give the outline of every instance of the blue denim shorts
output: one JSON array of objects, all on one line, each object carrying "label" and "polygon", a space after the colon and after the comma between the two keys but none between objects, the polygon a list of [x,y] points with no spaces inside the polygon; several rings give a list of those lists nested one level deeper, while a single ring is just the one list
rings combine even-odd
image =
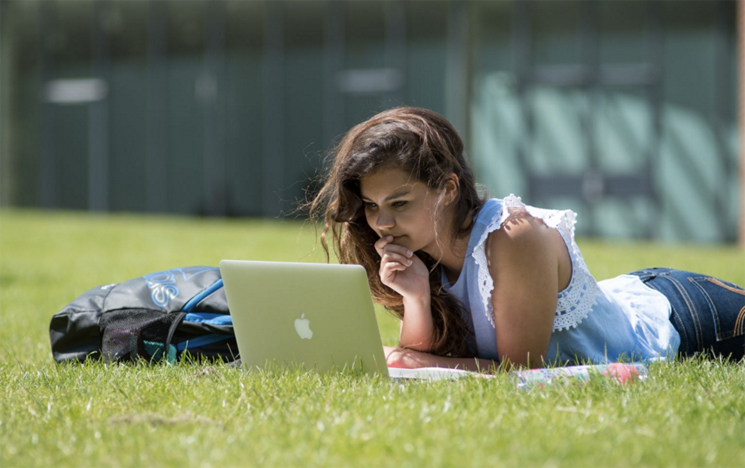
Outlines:
[{"label": "blue denim shorts", "polygon": [[665,295],[670,302],[672,309],[670,320],[680,335],[681,341],[678,355],[682,357],[691,357],[702,353],[717,356],[728,357],[733,360],[741,360],[745,354],[745,289],[734,284],[709,276],[667,268],[652,268],[637,271],[629,274],[638,276],[644,283]]}]

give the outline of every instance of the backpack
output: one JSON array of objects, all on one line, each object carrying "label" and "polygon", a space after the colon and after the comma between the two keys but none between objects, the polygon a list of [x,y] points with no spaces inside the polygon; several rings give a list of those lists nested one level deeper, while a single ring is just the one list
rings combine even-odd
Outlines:
[{"label": "backpack", "polygon": [[75,361],[82,362],[88,359],[102,359],[107,362],[136,361],[142,359],[151,362],[163,360],[176,363],[186,357],[216,359],[231,362],[238,358],[238,351],[219,269],[215,267],[193,266],[152,273],[120,284],[110,284],[94,288],[81,295],[53,316],[50,325],[50,335],[53,357],[58,362]]}]

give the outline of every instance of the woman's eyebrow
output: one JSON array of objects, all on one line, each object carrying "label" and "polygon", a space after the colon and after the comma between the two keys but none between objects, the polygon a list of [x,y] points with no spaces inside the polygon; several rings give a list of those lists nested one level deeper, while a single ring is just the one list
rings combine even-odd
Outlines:
[{"label": "woman's eyebrow", "polygon": [[[383,203],[403,196],[408,195],[411,191],[413,187],[405,187],[399,190],[398,190],[387,196],[383,199]],[[371,199],[361,194],[361,198],[365,201],[372,201]]]}]

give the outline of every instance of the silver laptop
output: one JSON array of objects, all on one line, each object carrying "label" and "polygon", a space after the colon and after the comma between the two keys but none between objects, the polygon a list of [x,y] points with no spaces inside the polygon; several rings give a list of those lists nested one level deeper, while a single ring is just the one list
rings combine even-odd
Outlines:
[{"label": "silver laptop", "polygon": [[437,368],[404,369],[387,367],[376,317],[364,267],[357,265],[349,265],[222,260],[220,267],[242,365],[249,370],[263,369],[269,366],[310,369],[322,372],[352,370],[400,379],[422,379],[429,380],[452,379],[474,374],[467,371]]},{"label": "silver laptop", "polygon": [[269,262],[222,260],[220,267],[242,364],[247,369],[265,368],[266,366],[299,367],[323,372],[335,370],[357,370],[367,374],[389,375],[366,275],[363,267],[356,265]]}]

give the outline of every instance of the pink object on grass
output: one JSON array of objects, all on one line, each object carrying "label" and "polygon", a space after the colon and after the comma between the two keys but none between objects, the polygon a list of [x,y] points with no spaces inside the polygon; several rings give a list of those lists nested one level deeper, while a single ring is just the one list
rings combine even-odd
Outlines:
[{"label": "pink object on grass", "polygon": [[536,369],[517,371],[512,371],[510,375],[520,389],[541,388],[549,385],[564,384],[573,381],[585,382],[595,375],[608,377],[622,384],[627,384],[634,381],[646,379],[649,370],[644,363],[612,363],[610,364],[574,366]]}]

